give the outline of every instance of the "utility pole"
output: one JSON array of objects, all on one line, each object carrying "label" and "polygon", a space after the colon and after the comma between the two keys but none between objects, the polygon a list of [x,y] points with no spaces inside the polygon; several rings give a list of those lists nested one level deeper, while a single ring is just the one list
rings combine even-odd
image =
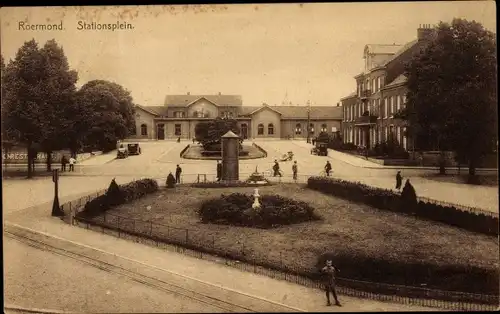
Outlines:
[{"label": "utility pole", "polygon": [[307,143],[310,143],[310,102],[308,99],[307,104]]}]

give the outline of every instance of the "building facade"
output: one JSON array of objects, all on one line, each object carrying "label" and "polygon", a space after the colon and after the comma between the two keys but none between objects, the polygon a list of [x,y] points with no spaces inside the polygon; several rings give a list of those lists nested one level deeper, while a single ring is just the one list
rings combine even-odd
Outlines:
[{"label": "building facade", "polygon": [[258,106],[243,106],[241,95],[193,95],[189,94],[183,95],[167,95],[164,106],[136,106],[136,133],[132,138],[139,139],[161,140],[181,138],[182,139],[192,139],[195,135],[195,127],[197,123],[219,117],[237,119],[240,130],[240,136],[247,139],[270,138],[307,138],[307,125],[309,124],[310,137],[314,137],[322,131],[334,134],[341,131],[342,111],[340,105],[334,106],[270,106],[266,104]]},{"label": "building facade", "polygon": [[343,113],[342,128],[343,139],[344,143],[350,143],[370,149],[378,143],[386,142],[392,139],[396,141],[406,150],[410,150],[412,146],[406,134],[407,122],[397,118],[397,113],[405,108],[407,91],[406,84],[407,79],[404,74],[404,67],[406,62],[410,61],[412,57],[420,53],[430,42],[434,34],[433,29],[426,25],[417,29],[417,39],[404,45],[366,45],[363,54],[365,67],[362,73],[354,77],[356,81],[356,91],[350,95],[341,99]]}]

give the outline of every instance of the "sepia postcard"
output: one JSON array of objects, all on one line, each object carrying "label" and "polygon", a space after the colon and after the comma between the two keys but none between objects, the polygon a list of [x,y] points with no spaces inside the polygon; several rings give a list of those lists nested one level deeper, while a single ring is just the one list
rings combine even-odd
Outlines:
[{"label": "sepia postcard", "polygon": [[2,194],[5,313],[144,313],[460,311],[496,311],[499,307],[498,111],[496,4],[492,1],[423,1],[419,2],[380,2],[24,7],[0,7]]}]

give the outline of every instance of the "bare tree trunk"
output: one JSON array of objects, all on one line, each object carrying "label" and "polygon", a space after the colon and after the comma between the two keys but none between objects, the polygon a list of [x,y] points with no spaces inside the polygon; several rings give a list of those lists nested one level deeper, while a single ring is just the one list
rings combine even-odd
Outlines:
[{"label": "bare tree trunk", "polygon": [[52,163],[52,151],[49,150],[45,152],[47,156],[46,163],[47,172],[49,172],[53,169],[51,169]]},{"label": "bare tree trunk", "polygon": [[28,169],[27,178],[29,179],[33,177],[33,171],[34,173],[32,166],[34,158],[33,154],[32,143],[30,142],[29,141],[27,146],[28,152]]},{"label": "bare tree trunk", "polygon": [[469,173],[468,179],[468,183],[471,184],[479,184],[479,180],[477,176],[476,175],[476,162],[472,157],[469,161],[469,166],[468,175]]}]

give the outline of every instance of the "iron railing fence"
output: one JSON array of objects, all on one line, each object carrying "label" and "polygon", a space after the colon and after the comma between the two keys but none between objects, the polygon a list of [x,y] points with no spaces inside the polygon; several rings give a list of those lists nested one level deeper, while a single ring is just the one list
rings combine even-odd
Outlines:
[{"label": "iron railing fence", "polygon": [[[312,269],[291,265],[284,259],[273,260],[263,256],[257,256],[242,242],[233,245],[233,251],[227,251],[227,245],[219,245],[216,235],[211,235],[193,228],[189,229],[156,223],[152,221],[144,221],[108,213],[92,219],[76,218],[74,221],[77,226],[145,244],[162,248],[193,257],[219,262],[223,262],[227,265],[243,270],[290,282],[312,288],[321,289],[321,282],[312,275]],[[350,296],[390,302],[439,308],[448,310],[487,311],[495,310],[499,303],[499,296],[452,291],[446,291],[419,287],[380,283],[342,278],[338,278],[339,293]]]}]

